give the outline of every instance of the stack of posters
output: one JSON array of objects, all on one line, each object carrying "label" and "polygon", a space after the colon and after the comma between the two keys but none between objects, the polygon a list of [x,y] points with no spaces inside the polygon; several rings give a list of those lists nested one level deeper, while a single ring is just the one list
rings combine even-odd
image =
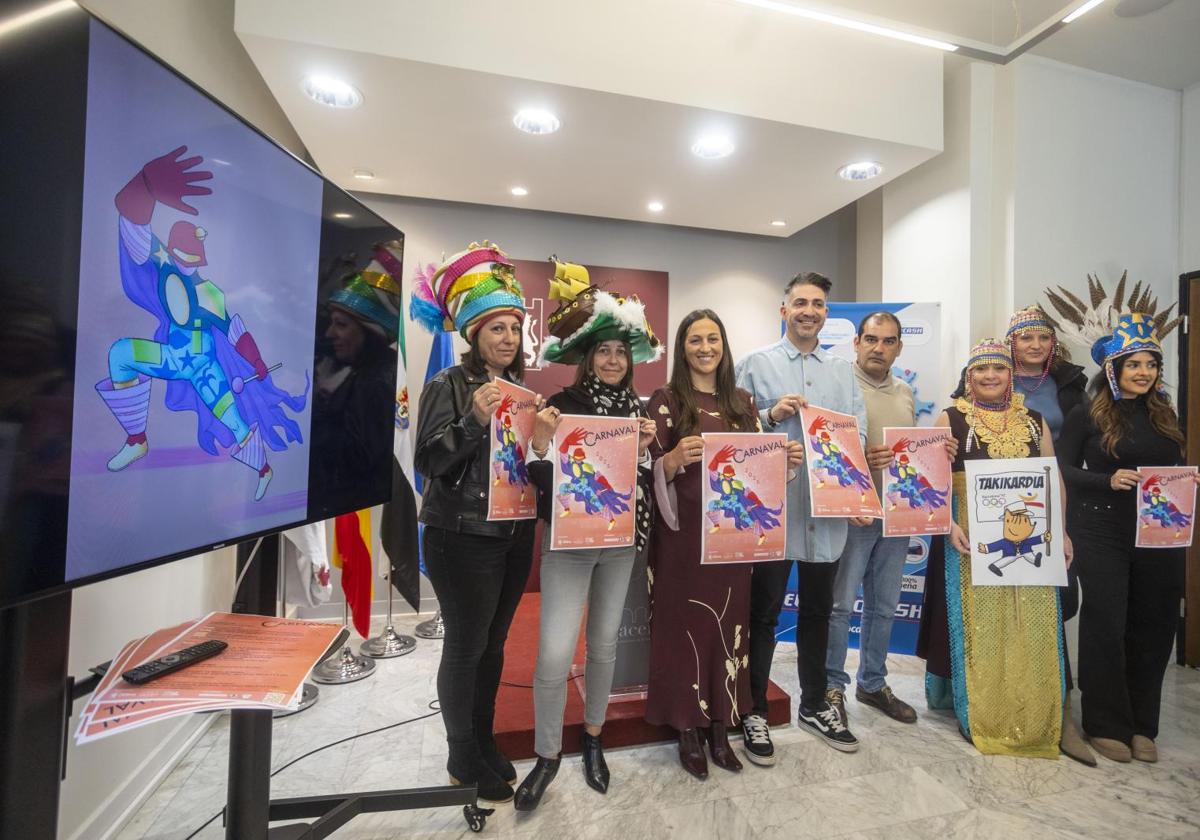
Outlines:
[{"label": "stack of posters", "polygon": [[[200,619],[166,628],[127,643],[116,656],[79,717],[75,742],[82,744],[154,722],[195,712],[229,709],[297,709],[305,679],[343,628],[339,624],[244,614],[211,613]],[[225,641],[229,647],[216,656],[139,686],[126,682],[120,674],[146,662],[211,639]]]}]

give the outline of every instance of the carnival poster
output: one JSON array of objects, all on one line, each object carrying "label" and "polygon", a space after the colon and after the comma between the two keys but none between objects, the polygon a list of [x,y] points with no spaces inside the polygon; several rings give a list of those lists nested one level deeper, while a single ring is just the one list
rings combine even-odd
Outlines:
[{"label": "carnival poster", "polygon": [[965,461],[972,575],[972,585],[1065,586],[1067,582],[1064,542],[1064,511],[1061,498],[1058,465],[1054,457]]},{"label": "carnival poster", "polygon": [[551,550],[592,549],[630,546],[634,545],[639,428],[639,418],[562,415],[554,441],[554,497],[551,521]]},{"label": "carnival poster", "polygon": [[1140,548],[1186,548],[1192,544],[1196,497],[1196,466],[1181,467],[1139,467],[1138,471],[1143,477],[1139,490],[1138,516],[1136,546]]},{"label": "carnival poster", "polygon": [[701,564],[747,563],[785,559],[787,511],[787,436],[782,434],[711,433],[703,435],[704,449],[703,462],[707,468],[707,477],[702,496],[703,511],[701,545]]},{"label": "carnival poster", "polygon": [[948,534],[952,520],[951,501],[951,462],[944,445],[950,437],[950,429],[938,427],[884,427],[884,445],[892,449],[894,461],[882,472],[884,518],[883,533],[884,537]]},{"label": "carnival poster", "polygon": [[856,417],[812,405],[801,408],[801,418],[805,433],[804,440],[812,513],[813,517],[861,517],[882,518],[883,512],[868,466]]},{"label": "carnival poster", "polygon": [[537,411],[536,396],[533,392],[502,379],[494,379],[501,391],[501,401],[492,417],[490,427],[490,456],[492,480],[489,486],[488,521],[537,518],[537,494],[525,464]]}]

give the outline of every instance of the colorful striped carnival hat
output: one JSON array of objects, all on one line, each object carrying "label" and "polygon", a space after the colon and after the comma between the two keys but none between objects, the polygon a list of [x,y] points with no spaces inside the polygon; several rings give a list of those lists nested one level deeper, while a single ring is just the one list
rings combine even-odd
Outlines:
[{"label": "colorful striped carnival hat", "polygon": [[399,334],[400,286],[403,246],[399,241],[375,243],[373,250],[373,259],[367,268],[350,276],[345,282],[345,286],[329,296],[328,306],[346,311],[366,327],[394,341]]},{"label": "colorful striped carnival hat", "polygon": [[510,314],[523,321],[525,316],[523,292],[506,254],[485,239],[482,244],[474,243],[445,261],[428,280],[419,276],[412,295],[410,316],[432,332],[457,330],[469,343],[483,324],[495,316]]}]

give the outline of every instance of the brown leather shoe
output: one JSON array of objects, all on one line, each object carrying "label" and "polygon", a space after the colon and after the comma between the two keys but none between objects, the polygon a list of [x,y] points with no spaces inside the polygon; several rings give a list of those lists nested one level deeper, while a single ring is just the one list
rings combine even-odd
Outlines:
[{"label": "brown leather shoe", "polygon": [[713,722],[705,733],[709,744],[709,748],[713,763],[725,770],[736,772],[743,770],[743,765],[736,756],[728,741],[728,730],[722,722]]},{"label": "brown leather shoe", "polygon": [[679,736],[679,756],[682,767],[701,781],[707,779],[708,773],[707,761],[700,740],[699,730],[693,728],[680,731]]},{"label": "brown leather shoe", "polygon": [[913,707],[896,697],[889,686],[885,685],[881,690],[874,692],[867,692],[860,687],[856,687],[855,697],[858,702],[875,707],[894,720],[905,723],[915,723],[918,715]]},{"label": "brown leather shoe", "polygon": [[1092,737],[1090,741],[1093,749],[1102,756],[1112,761],[1123,763],[1129,763],[1133,757],[1129,746],[1120,741],[1114,739],[1098,737]]},{"label": "brown leather shoe", "polygon": [[1144,762],[1151,763],[1156,763],[1158,760],[1158,755],[1155,743],[1152,739],[1141,735],[1133,735],[1130,751],[1133,759]]},{"label": "brown leather shoe", "polygon": [[838,713],[843,725],[848,727],[848,719],[845,707],[845,695],[843,689],[833,688],[827,688],[825,695],[825,699]]}]

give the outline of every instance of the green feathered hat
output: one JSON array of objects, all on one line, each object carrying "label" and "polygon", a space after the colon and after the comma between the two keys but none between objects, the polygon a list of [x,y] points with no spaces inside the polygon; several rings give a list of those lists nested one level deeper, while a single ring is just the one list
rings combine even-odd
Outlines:
[{"label": "green feathered hat", "polygon": [[559,301],[559,307],[546,320],[549,336],[542,345],[541,356],[542,361],[564,364],[579,364],[594,344],[609,340],[621,340],[629,344],[632,363],[655,361],[660,358],[665,349],[653,332],[645,315],[645,306],[635,295],[625,296],[598,289],[591,285],[587,269],[581,265],[559,262],[555,260],[555,275],[550,282],[549,299]]}]

